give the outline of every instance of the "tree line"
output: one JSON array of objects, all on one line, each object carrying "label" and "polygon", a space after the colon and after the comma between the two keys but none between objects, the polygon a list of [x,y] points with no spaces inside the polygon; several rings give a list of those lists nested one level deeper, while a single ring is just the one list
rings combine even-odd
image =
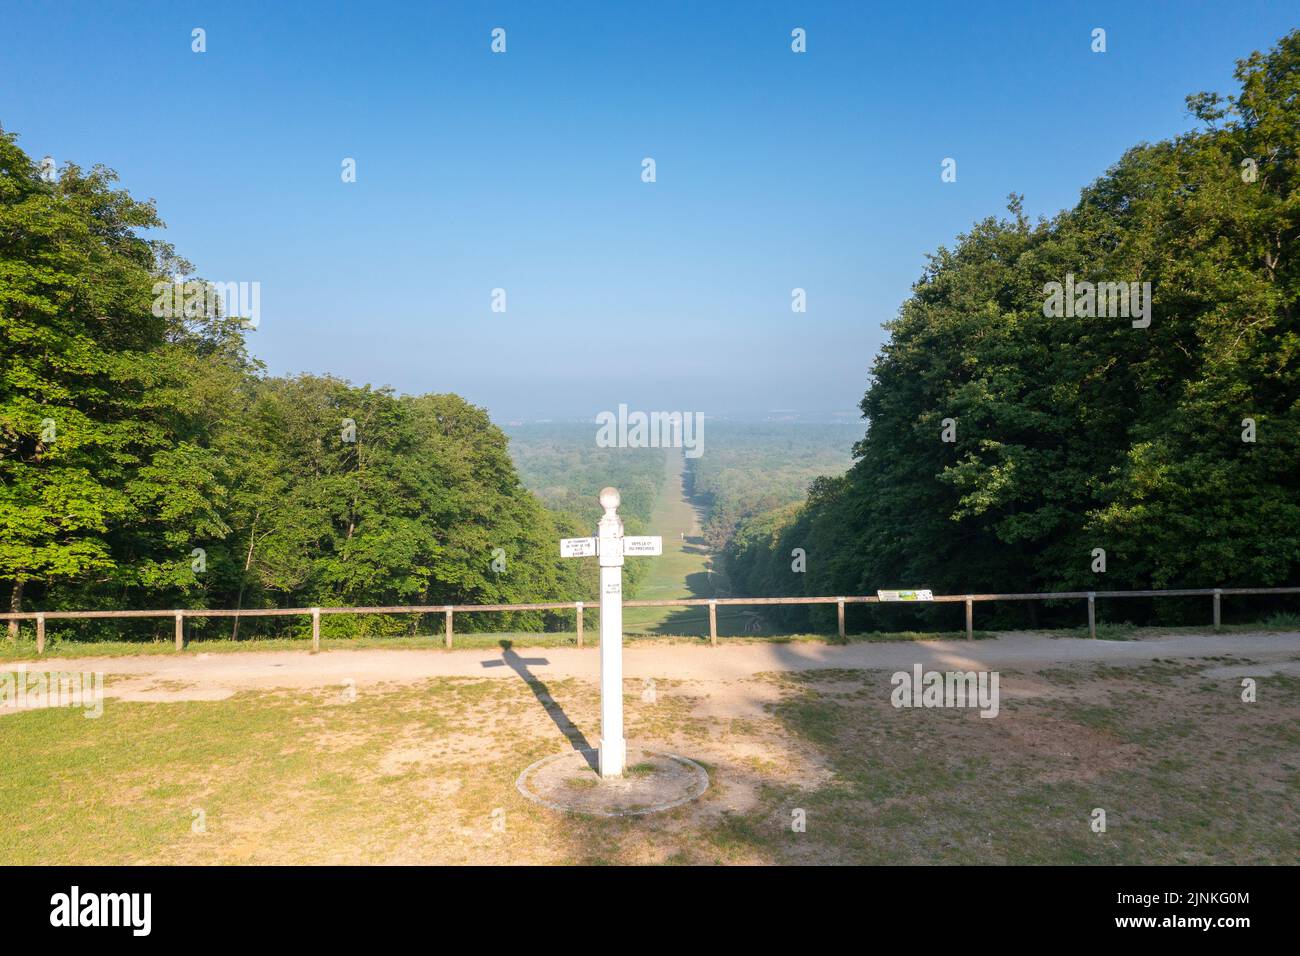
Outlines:
[{"label": "tree line", "polygon": [[[924,587],[947,593],[1295,585],[1300,578],[1300,229],[1300,37],[1300,30],[1237,63],[1235,95],[1200,93],[1186,99],[1199,127],[1170,141],[1135,146],[1081,194],[1079,204],[1049,220],[1030,222],[1014,195],[1006,217],[985,219],[933,256],[889,329],[860,407],[868,425],[846,476],[814,480],[804,503],[754,517],[739,528],[725,560],[736,593],[754,595],[873,593],[877,588]],[[1151,290],[1149,323],[1134,309],[1103,309],[1097,293],[1112,283]],[[1205,607],[1131,601],[1125,614],[1205,619]],[[807,625],[805,610],[780,613],[792,626]],[[806,555],[806,571],[794,570],[798,548]],[[1075,299],[1061,308],[1064,289]]]},{"label": "tree line", "polygon": [[[591,535],[604,511],[597,501],[600,490],[609,485],[618,489],[621,501],[618,511],[628,535],[652,534],[651,516],[664,485],[668,465],[666,449],[602,447],[596,443],[597,428],[593,423],[538,422],[506,425],[511,455],[523,483],[551,510],[578,518],[579,536]],[[651,569],[649,561],[630,561],[623,568],[624,591],[632,596]]]},{"label": "tree line", "polygon": [[740,526],[754,516],[801,499],[808,482],[819,475],[843,472],[851,463],[849,448],[854,425],[798,422],[754,423],[720,421],[710,423],[710,438],[707,453],[697,458],[687,458],[687,491],[693,499],[707,510],[702,530],[705,546],[714,551],[723,552]]},{"label": "tree line", "polygon": [[[326,376],[272,377],[247,354],[241,320],[210,309],[157,309],[154,285],[194,271],[167,243],[143,235],[163,225],[152,203],[137,201],[119,188],[111,170],[67,165],[54,176],[43,173],[9,133],[0,131],[0,576],[9,610],[200,608],[525,602],[577,599],[594,594],[594,570],[558,559],[558,537],[589,532],[573,515],[550,511],[520,484],[503,435],[484,411],[451,394],[403,395]],[[465,627],[558,627],[556,616],[467,615]],[[412,620],[336,618],[327,621],[334,631],[405,629]],[[149,633],[153,623],[114,621],[112,634]],[[238,625],[273,630],[296,625],[266,617]],[[238,633],[230,620],[209,619],[210,634]],[[94,634],[102,625],[87,622],[76,630]]]}]

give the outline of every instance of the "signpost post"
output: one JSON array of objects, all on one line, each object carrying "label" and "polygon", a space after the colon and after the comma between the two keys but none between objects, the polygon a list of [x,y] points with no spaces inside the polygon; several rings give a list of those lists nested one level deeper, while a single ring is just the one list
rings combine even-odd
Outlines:
[{"label": "signpost post", "polygon": [[625,556],[653,556],[662,554],[662,538],[657,536],[623,536],[623,522],[616,512],[621,499],[616,489],[608,486],[600,492],[599,501],[605,511],[598,523],[597,536],[590,538],[562,539],[560,544],[561,557],[598,556],[599,567],[601,690],[601,734],[598,753],[599,774],[603,778],[619,777],[623,773],[626,755],[626,742],[624,734],[622,686],[622,568]]}]

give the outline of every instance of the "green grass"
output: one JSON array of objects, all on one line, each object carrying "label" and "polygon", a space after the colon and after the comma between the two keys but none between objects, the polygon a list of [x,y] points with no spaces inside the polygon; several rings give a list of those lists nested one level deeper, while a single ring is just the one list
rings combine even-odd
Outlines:
[{"label": "green grass", "polygon": [[[817,671],[790,681],[798,690],[775,708],[783,727],[830,762],[834,782],[810,791],[792,786],[772,796],[777,805],[804,809],[808,833],[797,835],[775,825],[755,828],[751,817],[730,821],[711,836],[718,851],[734,854],[744,844],[761,857],[791,858],[802,847],[835,847],[834,859],[844,863],[1080,864],[1296,863],[1300,858],[1300,810],[1290,797],[1300,765],[1296,678],[1267,677],[1274,703],[1268,708],[1240,704],[1233,681],[1204,681],[1197,673],[1204,664],[1164,661],[1129,669],[1106,664],[1067,665],[1040,673],[1090,700],[1035,697],[1018,702],[1009,719],[982,720],[972,713],[952,710],[889,711],[877,677],[858,675],[867,695],[817,692]],[[1087,825],[1092,807],[1107,809],[1108,832],[1096,835]],[[852,680],[851,672],[839,672],[823,680]]]},{"label": "green grass", "polygon": [[[570,745],[522,680],[465,678],[359,688],[355,702],[341,703],[337,690],[244,693],[223,701],[158,703],[107,701],[98,720],[74,710],[41,710],[0,716],[0,749],[13,772],[0,775],[0,864],[117,863],[856,863],[1179,864],[1300,862],[1300,805],[1291,797],[1300,781],[1300,680],[1283,674],[1261,678],[1259,703],[1242,704],[1237,681],[1203,676],[1217,661],[1154,661],[1130,668],[1110,663],[1061,665],[1037,674],[1058,691],[1018,697],[1007,671],[1002,715],[989,721],[970,711],[892,708],[887,674],[842,670],[762,675],[752,683],[782,692],[760,715],[700,721],[692,683],[664,681],[653,706],[628,693],[628,738],[698,759],[710,773],[710,789],[698,802],[646,818],[609,820],[555,813],[523,800],[513,785],[522,768]],[[594,682],[548,680],[549,693],[574,724],[593,737],[599,710]],[[1107,810],[1108,833],[1092,833],[1088,814],[1099,805]],[[806,832],[791,830],[795,810],[806,816]]]},{"label": "green grass", "polygon": [[[55,640],[47,642],[44,657],[38,657],[34,642],[22,639],[17,642],[0,641],[0,661],[105,656],[176,655],[174,644],[169,641],[106,641],[84,642]],[[482,650],[507,645],[522,648],[577,647],[576,632],[475,632],[454,634],[453,649]],[[198,640],[187,643],[182,655],[281,651],[310,652],[310,640],[302,637],[232,641],[225,639]],[[383,649],[388,650],[441,650],[445,648],[444,636],[440,633],[431,635],[321,639],[322,651]],[[845,643],[927,640],[965,640],[965,631],[939,632],[850,632]],[[778,643],[840,643],[834,634],[792,634],[765,636],[720,636],[720,642],[735,645]],[[707,636],[684,634],[625,634],[627,644],[696,644],[707,643]],[[598,629],[594,623],[585,630],[584,641],[586,648],[599,646]],[[995,638],[996,633],[975,630],[975,640]]]},{"label": "green grass", "polygon": [[[636,592],[636,599],[657,600],[727,596],[725,577],[713,568],[711,556],[704,552],[696,509],[682,494],[682,477],[685,459],[679,452],[666,456],[663,484],[648,526],[648,533],[663,536],[662,556],[630,559],[649,563],[649,567]],[[624,608],[624,630],[629,636],[642,634],[708,636],[708,611],[706,607],[667,608]],[[744,609],[724,606],[717,609],[718,634],[742,632],[750,617]]]},{"label": "green grass", "polygon": [[[1118,640],[1137,640],[1150,637],[1213,633],[1213,627],[1209,621],[1202,625],[1135,625],[1130,622],[1113,622],[1097,621],[1097,639]],[[1300,632],[1300,615],[1276,613],[1257,621],[1221,624],[1218,633]],[[1089,638],[1089,632],[1086,626],[1060,629],[1036,629],[1052,637]]]},{"label": "green grass", "polygon": [[[966,631],[851,631],[843,642],[830,633],[767,634],[726,634],[720,624],[725,617],[719,608],[719,643],[734,645],[786,643],[874,643],[905,641],[965,641]],[[47,642],[45,657],[175,655],[172,641],[65,641],[55,637]],[[576,632],[456,632],[453,641],[453,648],[477,650],[498,647],[504,642],[519,648],[577,647]],[[349,638],[321,638],[322,650],[379,649],[402,650],[441,650],[445,646],[442,632],[413,636],[380,636]],[[197,640],[188,642],[182,654],[285,651],[310,651],[310,638],[246,639],[235,643],[226,639]],[[1098,640],[1136,640],[1148,637],[1210,633],[1209,626],[1138,626],[1099,622]],[[627,644],[699,644],[707,641],[707,627],[700,633],[624,633]],[[1221,633],[1288,632],[1300,629],[1291,625],[1288,615],[1275,615],[1266,621],[1221,626]],[[34,642],[26,636],[16,642],[0,640],[0,660],[38,660]],[[1088,628],[1038,629],[1045,638],[1088,638]],[[599,645],[598,618],[590,614],[584,636],[585,647]],[[975,629],[974,640],[996,639],[999,632]]]},{"label": "green grass", "polygon": [[1295,630],[1300,631],[1300,613],[1276,612],[1266,618],[1257,626],[1261,629],[1272,630]]},{"label": "green grass", "polygon": [[[1095,626],[1097,639],[1122,641],[1133,640],[1137,636],[1138,628],[1129,622],[1118,623],[1097,621]],[[1057,632],[1057,636],[1067,636],[1077,638],[1088,638],[1092,637],[1088,626],[1067,629],[1064,633]]]},{"label": "green grass", "polygon": [[[47,642],[45,657],[172,655],[177,653],[172,641],[104,641],[88,642],[56,640]],[[575,632],[473,632],[454,634],[454,648],[481,649],[499,646],[504,640],[516,646],[543,647],[577,646]],[[311,650],[310,637],[241,640],[236,642],[225,639],[196,640],[188,642],[182,654],[256,652],[289,650],[306,652]],[[374,649],[400,649],[431,650],[444,649],[444,634],[440,633],[413,636],[381,636],[350,638],[321,638],[321,650]],[[0,640],[0,660],[37,658],[34,641],[25,640],[15,643]],[[585,636],[589,640],[596,636],[589,630]]]}]

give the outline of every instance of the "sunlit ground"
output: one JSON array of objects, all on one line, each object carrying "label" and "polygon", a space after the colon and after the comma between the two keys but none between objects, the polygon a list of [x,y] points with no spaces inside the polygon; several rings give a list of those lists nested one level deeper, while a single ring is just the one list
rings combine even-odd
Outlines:
[{"label": "sunlit ground", "polygon": [[[627,689],[628,739],[694,758],[709,770],[712,786],[698,802],[655,816],[610,820],[563,815],[528,803],[515,789],[516,775],[533,760],[598,738],[597,689],[591,682],[447,678],[358,689],[355,701],[342,689],[247,693],[217,702],[106,702],[101,719],[86,719],[79,710],[39,710],[0,716],[0,863],[1104,863],[1300,863],[1300,679],[1237,659],[1213,658],[1119,666],[1091,663],[1001,674],[1001,713],[989,720],[972,710],[894,709],[885,672],[822,671],[731,681],[667,682]],[[1255,703],[1241,701],[1242,670],[1259,673]],[[1092,830],[1098,808],[1106,810],[1106,832]]]}]

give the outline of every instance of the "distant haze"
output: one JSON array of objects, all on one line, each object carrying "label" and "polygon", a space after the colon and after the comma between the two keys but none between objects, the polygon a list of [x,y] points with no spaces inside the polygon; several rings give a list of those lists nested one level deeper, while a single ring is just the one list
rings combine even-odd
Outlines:
[{"label": "distant haze", "polygon": [[[263,318],[249,345],[274,373],[325,372],[406,392],[455,391],[501,419],[587,418],[618,405],[762,419],[777,413],[824,421],[854,410],[890,320],[935,249],[1021,192],[1030,216],[1055,214],[1132,145],[1187,130],[1186,92],[1231,88],[1231,63],[1295,26],[1287,4],[1242,1],[1221,14],[1164,4],[1100,3],[1076,10],[1025,0],[989,7],[949,1],[925,5],[660,3],[653,8],[599,3],[406,4],[375,15],[360,8],[319,14],[262,3],[218,4],[195,13],[170,6],[20,5],[5,12],[0,116],[30,155],[114,167],[135,195],[155,198],[170,241],[209,280],[261,282]],[[1105,55],[1090,52],[1090,30],[1101,23],[1109,35]],[[190,30],[202,20],[208,52],[191,53]],[[508,30],[508,52],[490,53],[490,29]],[[807,30],[807,53],[790,52],[791,27]],[[490,311],[492,289],[506,289],[507,312]],[[793,288],[806,289],[807,313],[791,312]],[[944,158],[957,160],[957,182],[940,182]],[[642,158],[655,159],[657,182],[641,182]],[[343,159],[356,160],[356,183],[340,182]]]}]

